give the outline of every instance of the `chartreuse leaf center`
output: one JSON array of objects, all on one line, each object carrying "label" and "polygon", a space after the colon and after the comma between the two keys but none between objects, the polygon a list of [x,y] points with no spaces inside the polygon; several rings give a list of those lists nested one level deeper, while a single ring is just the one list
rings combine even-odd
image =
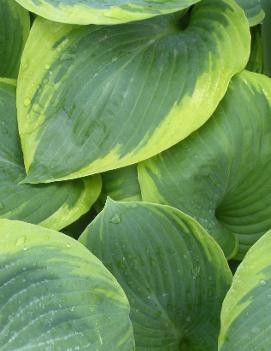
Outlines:
[{"label": "chartreuse leaf center", "polygon": [[115,26],[75,26],[49,22],[41,18],[35,20],[23,54],[17,93],[18,122],[27,176],[25,182],[33,184],[78,178],[131,165],[155,155],[179,142],[201,126],[210,118],[226,91],[231,77],[245,67],[249,58],[250,38],[248,22],[241,8],[233,0],[202,0],[186,13],[180,12],[143,21]]},{"label": "chartreuse leaf center", "polygon": [[49,228],[58,230],[63,228],[73,222],[88,211],[99,195],[101,188],[101,180],[99,175],[78,180],[47,185],[43,184],[39,185],[30,185],[22,184],[23,179],[26,177],[17,125],[16,104],[16,81],[2,78],[0,81],[0,186],[0,218],[16,219],[44,226]]}]

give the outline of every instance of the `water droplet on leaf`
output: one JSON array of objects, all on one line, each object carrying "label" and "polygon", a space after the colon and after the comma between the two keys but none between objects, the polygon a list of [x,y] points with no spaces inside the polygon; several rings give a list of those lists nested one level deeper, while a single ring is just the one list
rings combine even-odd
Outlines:
[{"label": "water droplet on leaf", "polygon": [[25,98],[23,103],[25,107],[29,106],[31,102],[32,101],[28,98]]},{"label": "water droplet on leaf", "polygon": [[18,246],[20,246],[24,244],[26,240],[27,239],[23,236],[19,238],[18,238],[15,245]]},{"label": "water droplet on leaf", "polygon": [[110,221],[115,224],[117,224],[121,222],[121,219],[119,215],[117,214],[115,214],[111,219]]}]

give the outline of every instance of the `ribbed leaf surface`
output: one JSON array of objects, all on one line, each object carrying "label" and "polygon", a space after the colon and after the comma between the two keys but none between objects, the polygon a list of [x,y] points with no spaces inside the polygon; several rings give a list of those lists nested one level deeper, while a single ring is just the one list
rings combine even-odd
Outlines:
[{"label": "ribbed leaf surface", "polygon": [[74,221],[90,209],[91,205],[96,201],[101,189],[101,180],[99,176],[88,177],[83,180],[70,181],[45,185],[34,185],[20,184],[25,177],[25,171],[17,128],[16,113],[15,90],[15,80],[0,79],[0,187],[0,218],[17,219],[36,224],[40,224],[51,229],[61,229]]},{"label": "ribbed leaf surface", "polygon": [[91,250],[105,265],[114,275],[125,291],[131,305],[131,319],[133,324],[137,351],[217,351],[217,340],[220,326],[219,318],[222,301],[231,281],[231,274],[225,258],[220,248],[210,236],[193,219],[174,208],[140,202],[114,202],[109,199],[104,209],[85,231],[79,240]]},{"label": "ribbed leaf surface", "polygon": [[260,239],[249,251],[244,260],[240,265],[234,277],[233,284],[227,295],[223,305],[221,317],[222,325],[219,341],[219,351],[245,351],[249,350],[258,351],[269,351],[271,343],[270,338],[271,312],[271,264],[270,260],[271,242],[271,233],[270,231]]},{"label": "ribbed leaf surface", "polygon": [[27,38],[30,30],[30,20],[28,12],[14,1],[12,0],[0,0],[0,77],[17,78],[20,62],[22,52]]},{"label": "ribbed leaf surface", "polygon": [[149,0],[79,0],[15,0],[29,10],[41,16],[53,21],[65,23],[78,24],[115,24],[128,22],[137,20],[141,20],[159,15],[175,12],[187,8],[201,0],[161,0],[157,1]]},{"label": "ribbed leaf surface", "polygon": [[226,91],[230,78],[244,67],[248,60],[250,39],[248,23],[242,10],[231,0],[203,0],[184,18],[180,18],[180,14],[162,16],[142,22],[113,26],[76,26],[57,24],[38,18],[35,22],[24,52],[18,83],[17,103],[19,128],[26,167],[28,174],[27,181],[31,183],[50,182],[57,180],[76,178],[127,166],[150,157],[168,148],[184,138],[208,120]]},{"label": "ribbed leaf surface", "polygon": [[213,236],[221,246],[228,257],[236,256],[241,259],[249,247],[271,227],[271,199],[269,195],[271,188],[271,179],[269,175],[271,170],[271,79],[259,74],[244,71],[235,77],[230,84],[227,94],[210,120],[200,129],[188,138],[169,150],[139,165],[139,179],[143,200],[168,204],[176,207],[195,217]]},{"label": "ribbed leaf surface", "polygon": [[115,351],[134,351],[134,344],[132,328],[129,316],[129,303],[123,291],[115,279],[97,258],[76,241],[60,233],[37,226],[16,221],[0,220],[0,351],[7,351],[23,350],[28,351],[62,350]]}]

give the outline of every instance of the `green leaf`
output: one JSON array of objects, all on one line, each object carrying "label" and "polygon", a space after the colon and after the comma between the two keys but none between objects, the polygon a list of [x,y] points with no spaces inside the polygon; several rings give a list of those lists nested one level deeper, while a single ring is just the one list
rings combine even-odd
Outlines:
[{"label": "green leaf", "polygon": [[83,180],[79,180],[45,185],[36,185],[20,184],[25,177],[25,172],[16,121],[15,80],[0,79],[0,187],[0,218],[18,219],[36,224],[40,224],[51,229],[60,229],[73,222],[87,211],[96,200],[99,195],[101,187],[101,180],[99,176],[88,177]]},{"label": "green leaf", "polygon": [[261,0],[236,0],[238,4],[242,7],[246,14],[248,18],[250,25],[250,26],[254,26],[262,22],[265,16],[265,13],[262,6]]},{"label": "green leaf", "polygon": [[113,274],[121,285],[126,293],[131,306],[131,319],[133,324],[137,351],[216,351],[218,334],[220,325],[219,318],[222,301],[231,282],[231,273],[221,249],[202,227],[190,217],[176,209],[170,207],[140,202],[115,202],[108,200],[104,209],[90,225],[82,235],[79,240],[97,256]]},{"label": "green leaf", "polygon": [[19,128],[26,167],[28,174],[26,182],[37,183],[76,178],[127,166],[148,158],[172,146],[198,128],[209,118],[226,91],[230,78],[244,67],[248,61],[250,37],[248,23],[240,7],[233,0],[203,0],[183,19],[178,13],[140,22],[114,26],[75,26],[52,23],[40,18],[35,21],[22,59],[22,68],[19,75],[17,100]]},{"label": "green leaf", "polygon": [[271,314],[271,266],[270,262],[271,240],[271,230],[250,249],[243,262],[240,264],[234,277],[232,286],[227,295],[223,304],[221,317],[222,325],[219,341],[219,351],[270,351],[270,336]]},{"label": "green leaf", "polygon": [[132,328],[129,316],[129,303],[123,291],[115,279],[97,258],[76,241],[62,234],[38,226],[16,221],[0,220],[0,351],[29,350],[42,351],[47,350],[134,351],[134,344]]},{"label": "green leaf", "polygon": [[101,194],[98,200],[95,204],[95,206],[99,211],[103,208],[107,198],[109,196],[111,199],[119,201],[138,201],[142,200],[140,187],[139,186],[137,171],[137,165],[131,165],[133,166],[126,167],[119,169],[103,173],[102,176],[102,189]]},{"label": "green leaf", "polygon": [[271,227],[271,199],[269,195],[271,190],[271,179],[269,175],[271,170],[271,80],[262,75],[245,71],[233,79],[225,96],[214,115],[204,126],[189,137],[171,149],[139,165],[139,180],[143,200],[168,204],[178,208],[196,218],[220,244],[227,257],[242,258],[250,246]]},{"label": "green leaf", "polygon": [[269,76],[271,76],[271,46],[270,42],[271,24],[271,4],[270,0],[262,0],[262,5],[265,11],[266,15],[262,25],[262,38],[263,42],[264,60],[264,73]]},{"label": "green leaf", "polygon": [[30,20],[28,12],[20,6],[13,0],[0,0],[0,77],[17,78],[20,62],[22,52],[27,38],[30,30]]},{"label": "green leaf", "polygon": [[251,52],[248,64],[247,65],[246,69],[257,73],[263,73],[264,69],[264,61],[263,48],[262,41],[261,26],[260,25],[253,27],[251,30],[252,37]]},{"label": "green leaf", "polygon": [[148,0],[84,0],[83,2],[79,0],[15,0],[29,10],[37,14],[50,20],[63,23],[80,24],[106,24],[104,25],[123,23],[132,21],[141,20],[164,14],[175,12],[188,7],[200,1],[201,0],[160,0],[158,1]]}]

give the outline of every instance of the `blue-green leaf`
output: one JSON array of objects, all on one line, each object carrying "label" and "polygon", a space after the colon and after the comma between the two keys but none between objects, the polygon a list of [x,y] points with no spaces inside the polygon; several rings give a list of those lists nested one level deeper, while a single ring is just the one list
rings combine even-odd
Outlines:
[{"label": "blue-green leaf", "polygon": [[226,95],[210,120],[201,128],[176,146],[139,165],[139,179],[143,200],[168,204],[176,207],[195,217],[219,243],[228,257],[242,258],[250,246],[271,227],[271,179],[269,175],[271,170],[271,79],[263,75],[245,71],[232,80]]},{"label": "blue-green leaf", "polygon": [[97,256],[114,275],[125,291],[131,306],[131,319],[133,324],[137,351],[182,351],[186,350],[201,351],[217,351],[217,341],[220,325],[219,317],[222,302],[231,282],[231,273],[221,249],[202,227],[190,217],[176,209],[167,206],[157,205],[141,202],[115,202],[108,200],[104,209],[83,233],[79,240]]},{"label": "blue-green leaf", "polygon": [[0,220],[0,351],[7,351],[23,350],[32,351],[59,350],[118,351],[134,351],[134,343],[133,332],[129,315],[130,308],[127,298],[116,280],[97,258],[76,241],[60,233],[37,226],[18,221]]},{"label": "blue-green leaf", "polygon": [[233,280],[233,283],[224,301],[221,316],[222,326],[219,341],[219,351],[270,351],[271,339],[270,335],[271,315],[271,264],[270,260],[271,242],[271,233],[270,231],[260,239],[249,251],[244,260],[238,268]]},{"label": "blue-green leaf", "polygon": [[30,20],[28,12],[13,0],[0,0],[0,77],[17,78],[21,57],[22,52],[27,38],[30,30]]}]

